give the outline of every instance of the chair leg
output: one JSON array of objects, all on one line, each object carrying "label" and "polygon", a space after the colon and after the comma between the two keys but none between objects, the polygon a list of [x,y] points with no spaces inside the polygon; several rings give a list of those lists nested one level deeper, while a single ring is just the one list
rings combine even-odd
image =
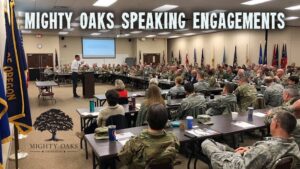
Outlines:
[{"label": "chair leg", "polygon": [[192,160],[192,155],[190,155],[189,158],[187,165],[187,169],[190,169],[190,164]]},{"label": "chair leg", "polygon": [[85,139],[84,140],[85,147],[86,159],[88,159],[88,152],[87,143]]},{"label": "chair leg", "polygon": [[194,169],[196,169],[197,165],[197,160],[199,159],[195,158],[194,163]]}]

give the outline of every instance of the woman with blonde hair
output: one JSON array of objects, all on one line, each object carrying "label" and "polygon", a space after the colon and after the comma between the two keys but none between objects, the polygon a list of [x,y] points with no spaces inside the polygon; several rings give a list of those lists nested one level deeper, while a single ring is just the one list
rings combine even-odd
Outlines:
[{"label": "woman with blonde hair", "polygon": [[119,95],[119,104],[127,104],[128,102],[128,92],[125,88],[125,85],[122,80],[118,79],[116,79],[115,82],[115,88],[117,91]]},{"label": "woman with blonde hair", "polygon": [[137,126],[141,126],[147,124],[147,117],[149,106],[150,106],[154,104],[161,104],[165,105],[165,102],[161,94],[159,87],[155,85],[150,85],[148,89],[146,98],[143,102],[137,116],[136,125]]}]

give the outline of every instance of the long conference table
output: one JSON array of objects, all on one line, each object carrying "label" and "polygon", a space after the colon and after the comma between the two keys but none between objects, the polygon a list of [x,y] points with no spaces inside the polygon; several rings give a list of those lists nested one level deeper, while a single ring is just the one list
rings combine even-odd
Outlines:
[{"label": "long conference table", "polygon": [[[96,79],[101,78],[105,78],[105,81],[109,81],[112,82],[116,80],[116,79],[120,79],[125,82],[123,83],[130,84],[133,86],[133,87],[145,89],[148,87],[149,81],[150,80],[148,77],[140,76],[134,76],[126,74],[105,72],[94,72],[94,76]],[[64,79],[71,79],[71,72],[55,72],[54,75],[56,79],[57,79],[59,83],[62,82],[66,83],[66,80]],[[174,81],[170,81],[167,79],[158,79],[159,85],[162,89],[168,89],[174,86],[175,84],[175,82]],[[82,71],[78,74],[81,75]]]},{"label": "long conference table", "polygon": [[[204,94],[204,96],[207,96],[212,93],[216,95],[220,95],[220,93],[221,93],[223,89],[221,88],[213,88],[203,91],[199,92],[202,94]],[[94,97],[96,100],[96,106],[99,107],[103,106],[105,104],[106,100],[106,98],[104,94],[100,94],[102,95],[94,95]],[[128,98],[137,97],[145,97],[146,93],[145,91],[139,91],[137,92],[128,92]],[[163,90],[161,90],[161,93],[163,96],[168,94],[169,90],[167,89]]]},{"label": "long conference table", "polygon": [[[182,143],[203,140],[207,138],[212,138],[220,136],[231,136],[234,140],[234,134],[244,133],[243,132],[256,130],[265,129],[266,127],[264,120],[267,109],[261,110],[255,110],[253,114],[253,121],[248,121],[248,114],[239,114],[237,121],[233,121],[231,115],[220,115],[211,117],[212,125],[201,124],[194,120],[193,129],[189,130],[185,130],[178,128],[168,128],[165,130],[172,132],[178,139]],[[117,141],[101,140],[97,140],[94,138],[94,134],[88,134],[84,136],[85,139],[92,149],[93,159],[93,169],[96,169],[98,165],[101,169],[101,161],[116,157],[121,150],[123,146],[128,138],[122,138]],[[142,126],[140,127],[129,128],[121,130],[117,130],[117,135],[138,135],[142,130],[147,128],[147,126]],[[204,133],[195,135],[188,133],[194,131],[198,129]]]}]

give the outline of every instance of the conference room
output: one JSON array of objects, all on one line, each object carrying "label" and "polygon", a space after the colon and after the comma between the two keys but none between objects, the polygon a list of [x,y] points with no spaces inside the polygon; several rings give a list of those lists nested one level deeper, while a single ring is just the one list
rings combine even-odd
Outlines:
[{"label": "conference room", "polygon": [[213,0],[209,1],[199,0],[180,1],[176,0],[155,1],[123,0],[1,0],[0,5],[0,125],[1,152],[0,169],[12,169],[16,168],[33,169],[53,168],[58,169],[78,168],[109,169],[121,168],[136,169],[176,169],[188,168],[200,169],[245,168],[262,169],[300,169],[300,96],[299,91],[300,63],[299,59],[300,47],[300,3],[294,0]]}]

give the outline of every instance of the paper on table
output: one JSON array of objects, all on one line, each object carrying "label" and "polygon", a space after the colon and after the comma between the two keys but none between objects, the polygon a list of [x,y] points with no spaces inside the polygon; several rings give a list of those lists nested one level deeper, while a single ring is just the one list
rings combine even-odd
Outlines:
[{"label": "paper on table", "polygon": [[253,115],[259,117],[265,117],[266,115],[266,114],[259,112],[254,112]]},{"label": "paper on table", "polygon": [[190,130],[186,130],[186,132],[187,132],[198,137],[202,136],[213,135],[211,134],[216,134],[216,132],[212,130],[208,129],[194,129]]},{"label": "paper on table", "polygon": [[238,122],[234,122],[231,124],[238,126],[238,127],[247,128],[255,127],[255,125],[251,124],[241,121],[236,121]]},{"label": "paper on table", "polygon": [[118,140],[119,144],[120,143],[123,147],[129,139],[125,139],[121,140]]},{"label": "paper on table", "polygon": [[99,112],[94,112],[92,113],[88,112],[84,112],[80,114],[83,116],[98,116],[99,114]]},{"label": "paper on table", "polygon": [[141,105],[142,104],[136,104],[136,108],[140,109]]},{"label": "paper on table", "polygon": [[134,134],[130,132],[124,132],[126,133],[122,133],[116,134],[116,139],[119,140],[120,140],[132,137],[133,135],[134,137]]}]

